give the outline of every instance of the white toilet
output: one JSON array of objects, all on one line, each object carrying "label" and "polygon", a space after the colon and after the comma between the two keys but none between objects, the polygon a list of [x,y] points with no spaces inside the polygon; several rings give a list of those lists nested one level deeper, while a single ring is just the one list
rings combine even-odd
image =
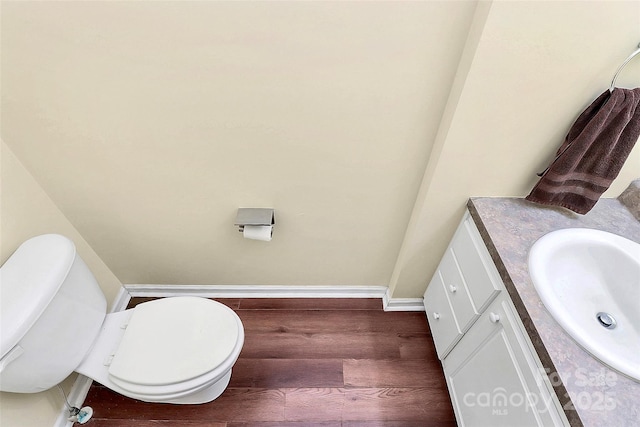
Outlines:
[{"label": "white toilet", "polygon": [[23,243],[0,269],[0,391],[27,393],[40,392],[58,384],[74,371],[84,375],[125,396],[144,401],[183,404],[207,403],[218,397],[228,385],[232,368],[244,344],[244,330],[240,319],[231,309],[220,303],[199,297],[177,297],[154,300],[121,312],[106,314],[106,300],[90,270],[77,254],[73,242],[62,235],[48,234],[35,237]]}]

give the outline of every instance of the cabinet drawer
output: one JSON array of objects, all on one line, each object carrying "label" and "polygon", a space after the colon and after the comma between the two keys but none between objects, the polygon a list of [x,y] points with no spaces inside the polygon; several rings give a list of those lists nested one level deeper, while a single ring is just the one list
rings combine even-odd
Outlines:
[{"label": "cabinet drawer", "polygon": [[427,317],[439,359],[443,359],[463,334],[462,333],[457,323],[448,299],[444,285],[439,271],[436,272],[425,293],[424,303]]},{"label": "cabinet drawer", "polygon": [[459,266],[463,277],[468,286],[470,296],[477,312],[481,313],[499,292],[502,286],[502,281],[475,225],[470,217],[467,217],[460,226],[452,242],[451,247]]},{"label": "cabinet drawer", "polygon": [[472,302],[468,288],[461,274],[458,263],[450,247],[445,254],[440,264],[439,269],[445,290],[454,313],[457,322],[462,332],[465,332],[471,325],[477,316],[479,315]]}]

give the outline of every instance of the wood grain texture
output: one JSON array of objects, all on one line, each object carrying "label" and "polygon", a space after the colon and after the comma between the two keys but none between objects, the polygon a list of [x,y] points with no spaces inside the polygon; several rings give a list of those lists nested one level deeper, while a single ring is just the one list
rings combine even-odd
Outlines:
[{"label": "wood grain texture", "polygon": [[202,420],[224,422],[231,419],[241,421],[284,421],[285,393],[279,389],[241,388],[227,388],[223,394],[214,401],[204,405],[178,405],[140,402],[117,394],[103,387],[92,387],[85,405],[93,406],[95,418],[142,420],[184,420],[193,421]]},{"label": "wood grain texture", "polygon": [[232,370],[232,376],[229,387],[249,387],[270,388],[293,387],[341,387],[343,383],[343,361],[339,359],[257,359],[239,358]]},{"label": "wood grain texture", "polygon": [[430,388],[396,387],[388,388],[360,388],[346,389],[346,402],[342,416],[343,420],[373,420],[420,421],[429,419],[441,421],[450,420],[452,414],[450,414],[451,406],[448,395],[444,395],[441,391]]},{"label": "wood grain texture", "polygon": [[364,421],[360,420],[354,421],[344,421],[341,423],[341,427],[447,427],[456,426],[450,421],[441,421],[429,419],[424,419],[417,421],[410,421],[406,420],[400,421],[376,420],[368,420]]},{"label": "wood grain texture", "polygon": [[350,359],[344,361],[344,385],[354,387],[431,387],[436,390],[441,390],[443,386],[446,386],[444,380],[435,369],[431,368],[427,360],[368,360]]},{"label": "wood grain texture", "polygon": [[285,390],[287,403],[285,411],[285,419],[288,421],[325,421],[330,420],[337,421],[341,421],[344,409],[346,396],[345,390],[341,388],[299,388]]},{"label": "wood grain texture", "polygon": [[298,332],[302,333],[371,332],[384,332],[408,334],[413,333],[429,334],[426,316],[422,313],[385,312],[380,310],[357,310],[353,311],[343,310],[312,310],[308,311],[292,310],[237,310],[246,330],[253,332]]},{"label": "wood grain texture", "polygon": [[253,333],[253,340],[245,340],[245,344],[241,353],[241,357],[248,358],[287,358],[291,359],[346,358],[377,358],[381,359],[400,358],[400,340],[396,334],[366,333],[305,333],[274,332],[270,333]]},{"label": "wood grain texture", "polygon": [[[195,427],[452,427],[456,425],[441,366],[437,358],[424,313],[406,312],[383,312],[379,300],[335,299],[219,299],[223,303],[236,311],[242,320],[245,330],[245,345],[233,369],[231,381],[226,391],[215,401],[201,405],[180,405],[144,403],[117,394],[98,384],[92,385],[85,403],[94,408],[94,418],[87,425],[98,427],[140,426],[145,427],[185,426]],[[130,307],[146,299],[132,299]]]},{"label": "wood grain texture", "polygon": [[301,422],[291,421],[282,421],[278,422],[231,422],[227,423],[227,427],[340,427],[344,424],[340,421],[305,421]]},{"label": "wood grain texture", "polygon": [[228,423],[224,422],[216,422],[200,420],[198,421],[176,420],[139,420],[117,419],[92,419],[88,425],[96,427],[172,427],[176,426],[187,427],[228,427]]}]

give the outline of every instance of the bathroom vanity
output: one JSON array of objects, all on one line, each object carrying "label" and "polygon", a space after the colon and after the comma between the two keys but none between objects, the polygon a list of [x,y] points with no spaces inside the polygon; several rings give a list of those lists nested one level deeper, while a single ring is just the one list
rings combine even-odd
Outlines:
[{"label": "bathroom vanity", "polygon": [[535,241],[547,233],[558,229],[579,227],[600,229],[640,242],[640,224],[623,204],[614,199],[602,199],[588,215],[580,216],[562,209],[544,208],[521,199],[501,198],[474,198],[469,201],[467,211],[425,293],[424,304],[438,355],[442,363],[458,424],[472,426],[627,426],[636,425],[640,416],[640,384],[607,367],[577,345],[545,309],[529,277],[527,263],[528,251]]}]

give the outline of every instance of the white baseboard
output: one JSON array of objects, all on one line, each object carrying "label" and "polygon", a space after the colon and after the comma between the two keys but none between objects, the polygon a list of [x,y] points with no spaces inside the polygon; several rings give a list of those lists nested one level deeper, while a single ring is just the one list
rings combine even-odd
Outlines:
[{"label": "white baseboard", "polygon": [[384,311],[425,311],[424,303],[423,302],[423,298],[391,298],[389,289],[388,288],[383,297],[383,305]]},{"label": "white baseboard", "polygon": [[130,284],[124,286],[132,297],[140,297],[151,296],[155,297],[178,296],[199,296],[209,298],[383,298],[387,290],[386,286],[285,286],[263,285],[161,285],[139,284]]},{"label": "white baseboard", "polygon": [[384,286],[292,286],[246,285],[163,285],[141,284],[130,284],[124,286],[132,297],[158,297],[181,296],[197,296],[209,298],[381,298],[384,311],[424,311],[423,298],[391,298],[389,288]]}]

